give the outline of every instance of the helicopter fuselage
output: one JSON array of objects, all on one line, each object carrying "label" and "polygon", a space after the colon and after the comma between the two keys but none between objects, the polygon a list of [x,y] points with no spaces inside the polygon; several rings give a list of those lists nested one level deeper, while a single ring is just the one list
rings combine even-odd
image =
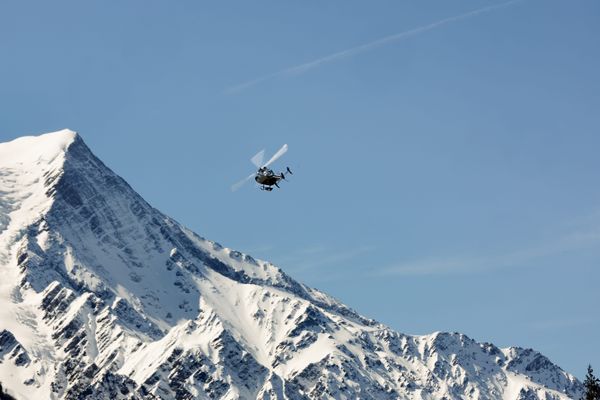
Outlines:
[{"label": "helicopter fuselage", "polygon": [[262,169],[257,172],[255,177],[255,181],[260,184],[266,186],[271,186],[276,185],[279,180],[283,179],[283,175],[276,175],[272,170],[268,169],[264,170]]},{"label": "helicopter fuselage", "polygon": [[[261,185],[261,190],[272,191],[274,186],[279,187],[278,182],[286,179],[284,173],[275,174],[272,170],[264,166],[259,169],[255,175],[255,181]],[[287,173],[292,174],[292,171],[287,167]]]}]

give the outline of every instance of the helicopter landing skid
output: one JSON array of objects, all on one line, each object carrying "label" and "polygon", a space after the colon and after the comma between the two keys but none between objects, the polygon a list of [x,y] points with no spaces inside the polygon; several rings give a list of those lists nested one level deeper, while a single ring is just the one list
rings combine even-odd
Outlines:
[{"label": "helicopter landing skid", "polygon": [[263,186],[262,185],[261,190],[269,191],[269,192],[273,190],[273,188],[268,186]]}]

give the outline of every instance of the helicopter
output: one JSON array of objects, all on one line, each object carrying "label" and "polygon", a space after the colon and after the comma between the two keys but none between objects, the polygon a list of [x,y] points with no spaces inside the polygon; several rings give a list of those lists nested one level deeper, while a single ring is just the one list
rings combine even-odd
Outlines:
[{"label": "helicopter", "polygon": [[[260,189],[266,191],[272,191],[274,186],[279,188],[278,182],[282,180],[286,180],[284,172],[276,174],[269,166],[287,152],[288,148],[287,144],[285,144],[264,164],[264,155],[265,151],[264,149],[260,151],[249,160],[258,168],[257,172],[253,173],[230,187],[232,191],[236,191],[254,176],[255,181],[260,185]],[[286,167],[286,172],[293,175],[293,174],[289,167]]]}]

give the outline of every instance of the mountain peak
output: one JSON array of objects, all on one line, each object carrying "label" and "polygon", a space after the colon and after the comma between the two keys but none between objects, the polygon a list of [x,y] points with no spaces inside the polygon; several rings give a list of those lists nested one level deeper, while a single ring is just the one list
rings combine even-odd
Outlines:
[{"label": "mountain peak", "polygon": [[32,167],[31,163],[50,161],[54,159],[60,154],[64,152],[78,137],[77,133],[68,129],[64,129],[59,131],[44,134],[37,136],[29,136],[21,137],[9,142],[4,143],[0,143],[0,168],[13,167],[17,164],[27,164],[28,169]]},{"label": "mountain peak", "polygon": [[16,232],[28,226],[47,212],[52,206],[54,199],[49,192],[50,186],[62,175],[68,151],[73,143],[82,142],[75,132],[67,129],[45,134],[38,136],[30,136],[22,137],[6,143],[0,143],[0,242],[7,240],[5,232]]}]

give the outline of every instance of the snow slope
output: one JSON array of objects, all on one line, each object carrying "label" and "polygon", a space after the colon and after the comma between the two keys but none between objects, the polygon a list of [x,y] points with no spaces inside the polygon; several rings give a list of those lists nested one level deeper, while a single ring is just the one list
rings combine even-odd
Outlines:
[{"label": "snow slope", "polygon": [[26,137],[0,145],[0,383],[19,399],[480,399],[557,399],[578,398],[582,391],[581,383],[532,349],[511,348],[500,349],[489,343],[478,343],[459,333],[435,333],[424,336],[403,335],[362,316],[327,295],[295,281],[276,266],[202,238],[150,206],[132,188],[94,156],[76,133],[65,130],[36,137]]}]

